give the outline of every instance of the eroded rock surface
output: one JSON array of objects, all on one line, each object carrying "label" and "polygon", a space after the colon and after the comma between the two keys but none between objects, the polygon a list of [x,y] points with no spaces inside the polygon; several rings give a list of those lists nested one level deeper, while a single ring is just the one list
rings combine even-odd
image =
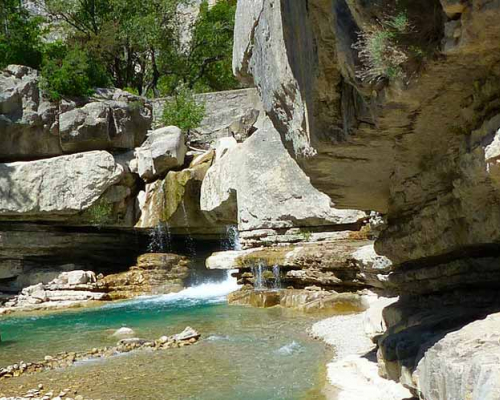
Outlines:
[{"label": "eroded rock surface", "polygon": [[240,231],[271,228],[284,228],[298,226],[354,225],[364,218],[364,213],[351,210],[337,210],[327,196],[314,189],[305,175],[290,157],[282,145],[278,134],[268,120],[262,129],[261,128],[242,144],[228,148],[209,170],[202,186],[201,208],[215,219],[228,223],[238,223]]},{"label": "eroded rock surface", "polygon": [[138,257],[136,266],[132,266],[128,271],[116,274],[106,275],[100,282],[101,286],[105,292],[109,293],[110,298],[114,300],[130,298],[141,295],[152,294],[163,294],[177,292],[184,288],[184,280],[189,276],[189,262],[186,257],[173,254],[149,253]]}]

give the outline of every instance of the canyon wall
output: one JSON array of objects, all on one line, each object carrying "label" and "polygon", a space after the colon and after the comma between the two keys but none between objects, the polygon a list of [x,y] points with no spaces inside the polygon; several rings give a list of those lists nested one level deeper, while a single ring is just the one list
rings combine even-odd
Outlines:
[{"label": "canyon wall", "polygon": [[[476,378],[455,376],[456,371],[447,371],[448,376],[437,379],[434,373],[416,374],[417,365],[429,365],[427,349],[451,332],[498,309],[500,220],[500,193],[498,183],[498,138],[500,134],[499,26],[500,1],[428,0],[421,2],[379,0],[371,2],[359,0],[312,0],[306,1],[260,0],[252,2],[240,1],[238,5],[233,66],[236,74],[243,82],[257,85],[265,109],[288,151],[311,180],[312,185],[330,196],[336,207],[379,211],[386,216],[387,226],[376,242],[376,251],[394,262],[388,284],[401,295],[400,301],[384,311],[389,329],[379,340],[379,356],[383,375],[402,382],[426,399],[443,398],[460,383],[472,385],[460,398],[480,398],[480,385],[470,384]],[[397,54],[400,58],[391,70],[376,70],[378,63]],[[491,377],[491,393],[497,393],[498,381]],[[378,38],[383,47],[380,53],[370,40]],[[475,330],[478,341],[483,333]]]}]

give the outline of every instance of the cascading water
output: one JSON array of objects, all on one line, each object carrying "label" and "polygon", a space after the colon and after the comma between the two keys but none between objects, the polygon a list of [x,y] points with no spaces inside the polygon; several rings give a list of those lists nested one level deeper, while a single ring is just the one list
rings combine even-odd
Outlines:
[{"label": "cascading water", "polygon": [[264,266],[260,261],[256,266],[252,266],[252,273],[254,277],[254,289],[257,290],[263,290],[267,289],[265,284],[263,275],[264,273]]},{"label": "cascading water", "polygon": [[161,224],[163,223],[158,223],[155,227],[150,234],[150,242],[148,248],[148,252],[153,253],[163,253],[171,251],[171,242],[170,231],[167,225]]},{"label": "cascading water", "polygon": [[278,290],[282,288],[280,268],[278,265],[275,265],[271,268],[267,267],[263,262],[259,262],[258,264],[251,267],[251,269],[254,279],[253,285],[255,290],[259,291],[264,290]]},{"label": "cascading water", "polygon": [[238,227],[235,225],[229,225],[227,226],[226,227],[226,233],[225,237],[222,241],[222,246],[223,250],[234,250],[238,251],[242,250],[242,247],[240,242],[239,235]]},{"label": "cascading water", "polygon": [[281,278],[280,269],[279,265],[277,265],[275,264],[272,268],[272,270],[274,278],[274,283],[273,288],[277,290],[280,289],[281,289],[282,284],[281,283]]},{"label": "cascading water", "polygon": [[190,232],[189,226],[189,222],[187,212],[185,207],[184,200],[181,203],[185,225],[186,233],[186,244],[188,251],[189,252],[191,256],[196,256],[196,250],[194,240]]}]

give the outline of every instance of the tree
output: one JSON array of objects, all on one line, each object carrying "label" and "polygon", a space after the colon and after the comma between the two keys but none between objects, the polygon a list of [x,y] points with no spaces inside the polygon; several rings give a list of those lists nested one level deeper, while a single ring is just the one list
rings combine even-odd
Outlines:
[{"label": "tree", "polygon": [[42,31],[41,26],[42,18],[31,16],[29,12],[24,8],[19,0],[0,0],[0,69],[10,64],[20,64],[29,66],[33,68],[38,68],[42,60],[42,43],[41,39]]},{"label": "tree", "polygon": [[180,48],[179,41],[175,52],[165,50],[161,53],[162,89],[163,94],[171,94],[179,84],[185,85],[196,92],[219,91],[237,88],[239,85],[232,72],[232,53],[234,30],[234,23],[236,8],[236,0],[219,0],[211,9],[206,0],[201,4],[199,16],[193,27],[192,38],[186,49]]},{"label": "tree", "polygon": [[167,100],[164,106],[162,122],[166,127],[171,125],[179,127],[182,131],[188,131],[199,126],[205,115],[205,104],[197,101],[192,91],[186,88],[181,88],[177,94],[171,98]]},{"label": "tree", "polygon": [[160,45],[163,41],[168,42],[172,34],[172,24],[178,4],[188,0],[46,0],[47,12],[55,19],[64,23],[71,28],[68,39],[77,43],[95,60],[97,60],[105,67],[115,86],[120,88],[133,87],[140,93],[144,93],[149,89],[155,89],[160,75],[156,62]]},{"label": "tree", "polygon": [[46,47],[44,55],[44,64],[41,72],[42,78],[42,87],[52,100],[59,100],[64,96],[88,96],[92,94],[94,87],[104,87],[109,85],[109,80],[102,66],[91,59],[85,51],[77,46],[69,50],[63,43],[57,42]]}]

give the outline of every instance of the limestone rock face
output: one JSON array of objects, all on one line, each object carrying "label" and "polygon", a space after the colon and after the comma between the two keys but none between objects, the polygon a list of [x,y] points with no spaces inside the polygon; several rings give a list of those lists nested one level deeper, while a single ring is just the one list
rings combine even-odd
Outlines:
[{"label": "limestone rock face", "polygon": [[[197,101],[202,102],[205,106],[205,116],[201,122],[200,126],[190,131],[189,142],[194,147],[207,150],[214,145],[219,138],[234,137],[241,141],[249,137],[260,123],[264,116],[261,100],[255,88],[246,89],[200,94],[196,96]],[[154,117],[154,126],[157,127],[161,126],[161,117],[166,99],[157,99],[153,101]]]},{"label": "limestone rock face", "polygon": [[152,108],[146,100],[119,90],[97,89],[93,98],[64,99],[57,103],[49,101],[43,94],[39,86],[40,81],[38,72],[25,66],[12,65],[0,72],[0,127],[2,146],[0,150],[0,160],[8,161],[29,160],[56,156],[64,154],[94,150],[116,150],[131,149],[142,144],[152,120]]},{"label": "limestone rock face", "polygon": [[370,286],[381,289],[386,288],[387,275],[390,270],[391,264],[387,260],[381,265],[360,257],[360,253],[374,253],[373,244],[368,241],[343,241],[308,243],[267,248],[257,248],[240,251],[231,251],[214,253],[205,261],[208,269],[239,269],[237,275],[240,284],[255,284],[254,269],[259,265],[266,270],[270,270],[274,266],[280,267],[281,283],[283,287],[303,288],[314,285],[322,288],[335,289],[341,288],[353,290]]},{"label": "limestone rock face", "polygon": [[[401,382],[425,399],[487,398],[489,392],[498,397],[494,380],[490,380],[490,358],[475,357],[456,342],[456,350],[452,351],[451,339],[441,347],[440,340],[469,323],[498,310],[499,267],[498,254],[500,235],[498,148],[500,81],[499,54],[500,27],[495,22],[500,16],[500,0],[488,2],[450,0],[405,2],[406,14],[413,27],[411,36],[424,46],[424,35],[432,36],[429,50],[444,56],[423,59],[424,70],[413,69],[411,62],[404,65],[405,79],[383,78],[371,83],[361,79],[362,61],[353,44],[360,40],[359,32],[370,30],[374,22],[383,20],[396,1],[332,1],[285,2],[274,0],[238,1],[233,67],[240,79],[257,85],[265,109],[289,152],[311,180],[314,187],[329,195],[337,207],[374,210],[384,214],[387,224],[375,243],[375,251],[393,262],[392,270],[385,283],[400,294],[400,300],[385,309],[384,316],[387,330],[379,341],[379,369],[387,377]],[[439,369],[429,361],[423,383],[416,383],[411,376],[430,348],[434,360],[441,359],[441,375],[429,372]],[[362,250],[358,255],[375,266],[378,262]],[[471,358],[470,368],[461,359]]]},{"label": "limestone rock face", "polygon": [[184,162],[184,158],[187,151],[184,135],[178,127],[170,126],[155,130],[149,133],[145,142],[139,147],[135,151],[137,162],[139,175],[146,181],[151,181],[163,174],[165,174],[168,170],[182,166]]},{"label": "limestone rock face", "polygon": [[149,112],[144,112],[143,105],[139,99],[132,103],[121,101],[107,100],[87,104],[82,107],[64,113],[59,116],[59,130],[61,145],[64,152],[79,152],[93,150],[120,149],[131,149],[142,144],[151,123],[151,116]]},{"label": "limestone rock face", "polygon": [[123,171],[122,167],[117,165],[112,155],[104,151],[92,152],[63,156],[37,161],[0,164],[0,218],[20,216],[29,219],[43,219],[47,216],[64,216],[75,214],[92,206],[107,189],[119,181]]},{"label": "limestone rock face", "polygon": [[[384,12],[375,2],[348,1],[334,4],[318,0],[287,5],[279,1],[265,0],[257,2],[238,2],[233,68],[242,79],[251,81],[259,87],[264,106],[289,151],[310,178],[313,186],[328,194],[339,207],[377,210],[387,214],[389,224],[377,243],[377,250],[397,264],[429,257],[440,257],[485,243],[499,242],[497,205],[500,200],[496,179],[496,147],[494,138],[500,126],[497,113],[491,110],[491,105],[500,93],[498,59],[489,55],[496,52],[500,31],[496,25],[484,31],[480,26],[489,26],[500,14],[500,2],[473,4],[460,1],[443,1],[428,7],[408,4],[408,18],[416,24],[426,20],[428,30],[444,40],[435,42],[436,49],[447,52],[445,63],[430,60],[426,66],[426,73],[405,86],[391,81],[372,86],[355,78],[353,72],[360,69],[352,44],[357,40],[357,33]],[[439,7],[454,20],[443,20],[433,9]]]},{"label": "limestone rock face", "polygon": [[229,148],[208,171],[202,185],[201,208],[216,220],[227,223],[238,222],[240,231],[270,228],[283,228],[295,226],[347,225],[356,223],[364,217],[364,213],[356,211],[335,209],[329,198],[313,188],[305,175],[290,157],[281,143],[279,136],[268,120],[264,128],[260,129],[242,144]]},{"label": "limestone rock face", "polygon": [[500,397],[500,314],[496,313],[488,316],[486,319],[470,323],[457,331],[449,333],[426,350],[413,376],[415,382],[422,397],[428,400],[465,399],[476,399],[493,400]]}]

